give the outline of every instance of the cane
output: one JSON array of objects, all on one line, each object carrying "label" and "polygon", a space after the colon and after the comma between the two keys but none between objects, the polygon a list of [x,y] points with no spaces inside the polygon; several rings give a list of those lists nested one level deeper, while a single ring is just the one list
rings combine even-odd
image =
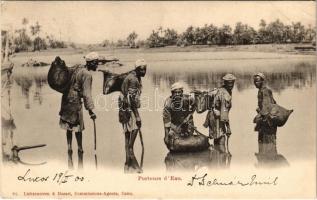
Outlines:
[{"label": "cane", "polygon": [[94,129],[94,150],[95,164],[96,170],[97,168],[97,152],[96,147],[97,149],[96,143],[97,145],[96,138],[96,126],[95,119],[93,119]]},{"label": "cane", "polygon": [[140,128],[137,130],[139,130],[139,134],[142,150],[141,158],[140,165],[141,170],[143,166],[144,151],[144,146],[142,133]]},{"label": "cane", "polygon": [[231,155],[230,151],[229,150],[229,145],[228,144],[229,140],[229,136],[227,136],[227,141],[226,139],[227,146],[227,150],[228,152],[227,153]]}]

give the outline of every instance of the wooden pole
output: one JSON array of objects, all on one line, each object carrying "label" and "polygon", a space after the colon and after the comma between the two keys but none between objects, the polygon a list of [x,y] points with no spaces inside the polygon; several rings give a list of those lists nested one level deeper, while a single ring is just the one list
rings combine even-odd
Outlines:
[{"label": "wooden pole", "polygon": [[139,130],[139,135],[142,148],[142,152],[141,157],[140,166],[141,170],[143,166],[144,152],[144,146],[142,133],[140,128]]},{"label": "wooden pole", "polygon": [[97,170],[97,154],[96,147],[97,149],[96,142],[97,144],[96,139],[96,124],[94,119],[93,118],[94,130],[94,152],[95,156],[94,154],[95,160],[95,166]]}]

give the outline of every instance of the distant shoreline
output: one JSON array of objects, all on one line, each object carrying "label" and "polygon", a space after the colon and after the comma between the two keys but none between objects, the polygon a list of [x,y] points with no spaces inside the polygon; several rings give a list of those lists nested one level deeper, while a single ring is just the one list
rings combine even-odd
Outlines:
[{"label": "distant shoreline", "polygon": [[33,52],[25,52],[15,53],[15,56],[24,56],[28,55],[33,56],[37,54],[40,55],[50,55],[53,53],[59,53],[60,55],[77,54],[83,54],[88,52],[93,51],[101,52],[107,54],[112,54],[114,55],[122,53],[150,53],[187,52],[249,52],[275,53],[287,54],[298,55],[316,55],[316,51],[308,50],[310,51],[304,51],[296,50],[295,47],[312,47],[312,44],[258,44],[254,45],[233,45],[221,46],[215,45],[211,46],[207,45],[197,45],[182,47],[174,46],[170,46],[154,48],[138,48],[132,49],[127,47],[123,48],[119,48],[101,47],[98,46],[90,48],[77,48],[75,49],[71,48],[51,49]]}]

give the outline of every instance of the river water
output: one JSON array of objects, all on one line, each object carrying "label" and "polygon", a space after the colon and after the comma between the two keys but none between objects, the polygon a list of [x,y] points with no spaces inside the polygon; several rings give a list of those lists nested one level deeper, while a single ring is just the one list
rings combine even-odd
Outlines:
[{"label": "river water", "polygon": [[[143,170],[158,169],[164,170],[176,168],[185,165],[189,168],[195,168],[206,165],[232,167],[240,165],[258,166],[259,162],[256,155],[258,151],[257,134],[254,130],[253,118],[256,114],[257,100],[257,91],[252,82],[252,75],[260,71],[266,74],[268,87],[272,89],[274,97],[278,104],[294,111],[284,127],[278,128],[277,137],[277,149],[279,158],[291,165],[297,161],[315,159],[316,121],[316,61],[314,56],[261,53],[239,52],[197,52],[167,53],[145,53],[137,52],[116,54],[125,67],[111,67],[99,66],[117,73],[124,72],[132,69],[134,60],[141,57],[147,61],[148,65],[147,75],[143,78],[142,107],[141,112],[142,124],[142,131],[145,149]],[[168,155],[168,151],[163,142],[164,132],[162,117],[162,110],[165,98],[170,95],[170,85],[177,81],[184,82],[186,93],[194,89],[206,90],[221,86],[221,77],[227,73],[233,73],[237,78],[233,91],[233,105],[230,115],[232,134],[230,141],[230,149],[232,156],[228,164],[228,157],[213,149],[200,154]],[[11,81],[2,92],[2,117],[7,118],[11,115],[16,126],[13,131],[13,144],[20,146],[42,144],[47,144],[45,148],[23,151],[19,152],[22,159],[32,163],[47,161],[47,165],[55,161],[61,162],[62,167],[67,167],[67,151],[65,131],[59,128],[59,113],[61,94],[53,90],[48,86],[46,78],[48,67],[21,67],[22,63],[27,61],[31,55],[18,56],[11,59],[15,64]],[[123,169],[125,161],[124,138],[122,128],[118,121],[117,101],[118,93],[114,93],[106,96],[102,94],[102,85],[103,77],[101,72],[93,72],[93,96],[96,104],[97,152],[99,167]],[[84,156],[84,166],[94,165],[93,134],[93,124],[84,110],[85,130],[83,134]],[[84,63],[83,54],[70,54],[61,56],[69,66],[78,63]],[[200,131],[207,135],[209,131],[202,126],[206,113],[194,115],[195,124]],[[54,59],[55,55],[32,55],[34,59],[49,63]],[[141,146],[138,137],[135,143],[135,152],[136,158],[140,163]],[[77,144],[74,136],[73,146],[74,150],[74,163],[77,163]]]}]

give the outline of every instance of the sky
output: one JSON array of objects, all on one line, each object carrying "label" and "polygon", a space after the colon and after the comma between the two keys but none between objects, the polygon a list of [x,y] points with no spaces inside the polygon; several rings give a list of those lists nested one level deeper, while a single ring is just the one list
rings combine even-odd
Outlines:
[{"label": "sky", "polygon": [[14,29],[22,27],[22,20],[25,16],[29,21],[28,26],[35,24],[37,20],[42,26],[42,34],[53,34],[56,38],[77,43],[84,43],[86,44],[99,43],[106,39],[115,41],[119,39],[125,39],[134,30],[138,35],[138,39],[146,39],[152,31],[160,26],[164,28],[173,28],[180,33],[184,31],[187,27],[191,25],[195,27],[213,23],[212,24],[220,26],[227,24],[234,28],[235,24],[239,22],[245,23],[257,29],[261,18],[269,22],[279,18],[283,23],[290,24],[294,21],[299,21],[306,26],[309,24],[315,26],[316,13],[315,9],[316,3],[313,1],[298,2],[294,1],[289,2],[285,1],[272,2],[266,1],[260,1],[254,2],[250,1],[238,2],[231,1],[221,2],[216,1],[188,2],[179,1],[169,2],[161,2],[157,1],[149,2],[144,2],[140,1],[134,2],[113,2],[109,1],[105,2],[100,1],[90,2],[81,1],[77,2],[46,1],[34,2],[27,1],[11,2],[5,2],[1,1],[1,21],[2,29],[10,28]]}]

